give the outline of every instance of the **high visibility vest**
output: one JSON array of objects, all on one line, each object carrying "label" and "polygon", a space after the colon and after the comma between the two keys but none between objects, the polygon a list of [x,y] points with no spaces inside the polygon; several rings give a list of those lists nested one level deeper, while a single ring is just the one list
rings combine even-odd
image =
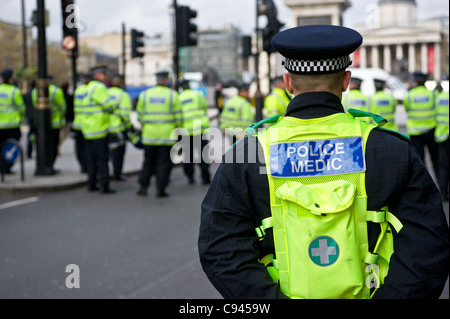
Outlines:
[{"label": "high visibility vest", "polygon": [[437,124],[435,132],[435,142],[440,143],[445,142],[449,137],[449,92],[443,92],[437,95],[436,102],[436,120]]},{"label": "high visibility vest", "polygon": [[[382,283],[388,272],[390,258],[393,252],[392,224],[398,233],[403,225],[385,207],[377,211],[367,211],[367,197],[365,185],[365,148],[368,137],[374,126],[342,113],[325,117],[305,120],[290,117],[286,117],[267,129],[258,133],[257,137],[263,148],[270,191],[271,217],[263,220],[261,227],[257,228],[257,234],[262,240],[268,228],[273,228],[273,234],[276,257],[269,255],[260,260],[266,265],[273,280],[279,283],[283,293],[292,298],[322,299],[335,298],[371,298],[370,289],[376,288]],[[367,221],[380,224],[381,232],[373,253],[368,250]]]},{"label": "high visibility vest", "polygon": [[191,136],[196,135],[202,134],[205,130],[209,128],[210,123],[206,113],[208,108],[206,100],[202,92],[188,89],[182,92],[179,96],[180,101],[182,110],[183,120],[183,128],[187,130]]},{"label": "high visibility vest", "polygon": [[[343,98],[342,103],[346,112],[351,108],[365,112],[377,113],[371,110],[371,103],[369,97],[364,94],[358,89],[352,89],[347,94],[343,94]],[[368,123],[372,123],[373,122],[371,117],[364,117],[360,119]]]},{"label": "high visibility vest", "polygon": [[89,101],[88,84],[81,84],[74,92],[74,119],[72,125],[73,129],[80,130],[82,129],[82,125],[84,114],[84,113],[88,111],[87,108],[89,105]]},{"label": "high visibility vest", "polygon": [[182,116],[178,93],[168,87],[160,86],[156,86],[148,89],[140,94],[136,108],[138,120],[142,125],[142,143],[145,145],[174,145],[177,141],[177,136],[175,129],[182,126]]},{"label": "high visibility vest", "polygon": [[435,100],[434,93],[423,86],[418,86],[418,87],[411,89],[403,101],[405,107],[408,114],[407,127],[407,134],[412,136],[423,134],[436,127],[436,121]]},{"label": "high visibility vest", "polygon": [[108,90],[109,95],[114,104],[114,110],[110,117],[110,132],[123,132],[128,128],[132,126],[130,119],[130,115],[132,108],[132,104],[131,99],[129,95],[126,91],[121,88],[117,87],[113,87]]},{"label": "high visibility vest", "polygon": [[240,129],[245,130],[254,120],[254,116],[252,112],[252,105],[243,97],[236,95],[228,100],[225,105],[221,114],[221,120],[220,127],[222,130],[229,129]]},{"label": "high visibility vest", "polygon": [[372,96],[371,101],[372,104],[371,108],[371,112],[379,115],[386,119],[387,123],[382,128],[398,131],[398,127],[395,121],[395,112],[397,104],[397,101],[394,96],[383,91],[378,91]]},{"label": "high visibility vest", "polygon": [[18,128],[22,124],[23,124],[25,112],[25,106],[22,95],[19,89],[13,85],[4,83],[0,85],[0,129],[5,129]]},{"label": "high visibility vest", "polygon": [[267,112],[267,116],[269,117],[277,115],[284,116],[286,112],[287,107],[290,101],[290,99],[287,94],[285,90],[278,88],[274,88],[270,94],[266,97],[264,103],[264,107]]},{"label": "high visibility vest", "polygon": [[81,129],[85,139],[89,140],[105,138],[109,134],[110,120],[110,114],[113,110],[113,105],[108,93],[107,87],[102,83],[98,81],[90,81],[87,87],[87,104],[83,106]]},{"label": "high visibility vest", "polygon": [[[64,95],[62,89],[58,87],[53,84],[48,86],[49,92],[49,99],[51,110],[51,129],[59,129],[65,125],[66,123],[65,115],[67,110],[67,107]],[[38,95],[37,88],[34,88],[32,92],[32,100],[35,107],[37,106],[37,101]]]}]

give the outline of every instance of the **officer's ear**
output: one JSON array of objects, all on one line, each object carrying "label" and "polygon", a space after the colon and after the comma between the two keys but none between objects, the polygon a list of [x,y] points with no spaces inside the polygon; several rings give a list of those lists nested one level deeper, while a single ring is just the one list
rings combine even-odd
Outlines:
[{"label": "officer's ear", "polygon": [[351,71],[347,71],[349,70],[345,71],[343,76],[342,83],[342,89],[341,87],[342,92],[345,92],[347,89],[349,85],[351,76]]},{"label": "officer's ear", "polygon": [[287,91],[291,94],[294,94],[294,90],[292,84],[292,80],[288,73],[284,73],[286,74],[283,74],[283,79],[286,86]]}]

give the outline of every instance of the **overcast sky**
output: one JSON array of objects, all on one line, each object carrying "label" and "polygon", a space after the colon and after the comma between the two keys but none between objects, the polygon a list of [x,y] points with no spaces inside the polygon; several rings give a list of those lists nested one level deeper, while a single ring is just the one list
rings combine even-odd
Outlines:
[{"label": "overcast sky", "polygon": [[[142,30],[149,36],[171,30],[170,7],[174,0],[74,0],[79,8],[79,15],[81,23],[80,36],[116,31],[120,32],[122,23],[125,23],[127,30],[134,28]],[[199,29],[205,29],[209,27],[218,28],[231,24],[240,27],[243,32],[248,34],[252,33],[255,25],[255,7],[256,0],[178,0],[178,5],[187,5],[198,12],[196,20]],[[358,23],[363,23],[370,14],[370,9],[379,0],[351,0],[352,6],[344,13],[344,25],[350,27]],[[447,0],[416,0],[418,18],[422,19],[449,14],[449,5]],[[50,25],[47,29],[47,36],[49,40],[60,41],[62,34],[62,24],[60,0],[46,0],[46,6],[50,13]],[[0,19],[9,22],[21,23],[21,0],[0,0]],[[285,23],[286,27],[291,27],[291,19],[290,10],[284,5],[283,0],[273,0],[277,6],[279,20]],[[36,8],[37,0],[25,0],[26,20],[29,25],[32,11]],[[264,21],[261,21],[261,26],[264,26]]]}]

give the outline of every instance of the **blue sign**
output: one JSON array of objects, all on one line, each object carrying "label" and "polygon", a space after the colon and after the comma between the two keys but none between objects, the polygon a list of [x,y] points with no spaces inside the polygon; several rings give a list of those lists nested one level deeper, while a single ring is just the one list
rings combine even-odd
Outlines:
[{"label": "blue sign", "polygon": [[365,164],[363,142],[361,137],[344,138],[276,144],[270,146],[270,174],[275,177],[283,177],[287,178],[337,175],[351,173],[365,172]]},{"label": "blue sign", "polygon": [[13,163],[17,158],[19,154],[19,147],[16,145],[12,143],[9,143],[4,146],[2,151],[2,155],[4,159],[7,163]]}]

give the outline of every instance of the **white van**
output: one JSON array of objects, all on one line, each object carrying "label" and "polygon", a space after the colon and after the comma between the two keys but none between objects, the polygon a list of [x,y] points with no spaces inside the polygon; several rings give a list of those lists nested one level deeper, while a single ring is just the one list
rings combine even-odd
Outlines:
[{"label": "white van", "polygon": [[400,103],[407,94],[407,88],[402,81],[393,75],[386,71],[382,69],[372,68],[348,68],[352,72],[352,76],[359,78],[363,81],[361,85],[361,92],[369,96],[373,95],[375,92],[374,79],[378,79],[386,81],[387,91],[393,95]]}]

